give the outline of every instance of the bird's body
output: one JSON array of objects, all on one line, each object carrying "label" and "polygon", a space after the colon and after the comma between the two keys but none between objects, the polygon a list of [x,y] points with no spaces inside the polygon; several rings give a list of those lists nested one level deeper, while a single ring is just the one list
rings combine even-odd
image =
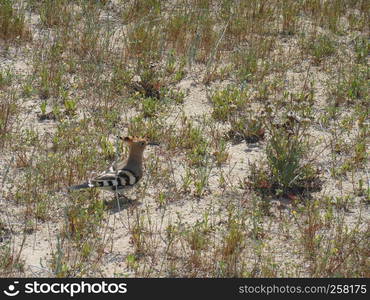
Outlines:
[{"label": "bird's body", "polygon": [[129,156],[126,162],[122,161],[115,163],[106,171],[85,183],[69,187],[69,190],[76,190],[96,187],[97,188],[119,193],[135,185],[143,176],[143,153],[147,145],[158,145],[157,143],[149,142],[145,139],[136,137],[126,137],[121,139],[129,145]]}]

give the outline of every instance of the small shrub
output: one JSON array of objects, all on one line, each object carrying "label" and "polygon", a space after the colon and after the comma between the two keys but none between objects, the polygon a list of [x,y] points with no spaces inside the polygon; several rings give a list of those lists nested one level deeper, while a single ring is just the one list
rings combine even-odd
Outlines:
[{"label": "small shrub", "polygon": [[336,50],[336,46],[334,41],[327,35],[323,34],[319,34],[318,36],[313,35],[315,36],[310,37],[305,40],[302,41],[302,45],[301,46],[307,53],[313,57],[315,64],[320,64],[323,60],[323,59],[332,55],[335,54]]},{"label": "small shrub", "polygon": [[212,116],[215,119],[219,121],[226,121],[230,120],[231,116],[246,106],[249,102],[248,94],[246,90],[241,90],[235,87],[229,87],[223,90],[217,91],[211,96],[211,101],[213,105],[213,109]]},{"label": "small shrub", "polygon": [[13,8],[13,0],[2,0],[0,3],[0,38],[9,41],[19,40],[20,41],[24,40],[27,41],[31,40],[32,37],[29,29],[25,21],[24,13],[21,11]]}]

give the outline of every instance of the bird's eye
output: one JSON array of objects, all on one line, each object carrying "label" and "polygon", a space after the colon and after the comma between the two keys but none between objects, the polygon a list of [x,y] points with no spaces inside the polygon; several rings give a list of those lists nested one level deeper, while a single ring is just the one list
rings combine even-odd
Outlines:
[{"label": "bird's eye", "polygon": [[145,142],[141,142],[141,145],[144,146],[145,146]]}]

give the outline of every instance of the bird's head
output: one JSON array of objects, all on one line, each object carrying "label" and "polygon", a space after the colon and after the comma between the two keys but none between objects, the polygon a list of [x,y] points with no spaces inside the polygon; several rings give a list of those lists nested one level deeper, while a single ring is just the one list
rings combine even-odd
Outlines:
[{"label": "bird's head", "polygon": [[159,144],[159,143],[151,141],[150,141],[146,138],[139,137],[135,136],[128,136],[124,137],[120,137],[120,138],[123,142],[127,143],[130,148],[140,150],[138,149],[144,150],[146,146],[150,145],[154,145],[158,146]]}]

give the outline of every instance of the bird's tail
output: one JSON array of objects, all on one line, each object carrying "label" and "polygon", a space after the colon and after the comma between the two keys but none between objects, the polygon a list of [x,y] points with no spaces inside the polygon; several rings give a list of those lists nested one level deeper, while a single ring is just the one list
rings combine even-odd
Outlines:
[{"label": "bird's tail", "polygon": [[69,191],[76,190],[84,189],[93,187],[93,185],[91,183],[87,182],[79,185],[75,185],[68,187],[68,189]]}]

